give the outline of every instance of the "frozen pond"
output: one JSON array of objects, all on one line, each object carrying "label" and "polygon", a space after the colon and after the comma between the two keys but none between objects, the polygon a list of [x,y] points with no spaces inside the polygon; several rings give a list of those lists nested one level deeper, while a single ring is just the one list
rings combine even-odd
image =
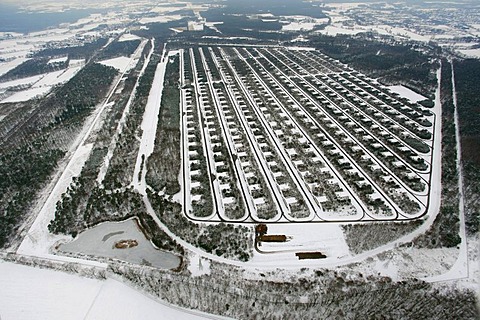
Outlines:
[{"label": "frozen pond", "polygon": [[[121,222],[106,222],[98,225],[79,234],[75,240],[69,243],[63,244],[58,248],[62,251],[72,253],[79,253],[109,258],[113,258],[137,264],[149,265],[157,268],[170,269],[178,267],[181,261],[179,257],[171,253],[156,249],[145,237],[143,233],[139,230],[135,219],[131,219]],[[123,240],[136,240],[138,245],[130,248],[120,249],[115,248],[115,244]]]}]

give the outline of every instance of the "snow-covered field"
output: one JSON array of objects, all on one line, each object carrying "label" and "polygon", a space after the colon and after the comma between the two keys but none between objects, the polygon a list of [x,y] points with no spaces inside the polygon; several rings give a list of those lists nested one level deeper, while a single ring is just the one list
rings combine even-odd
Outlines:
[{"label": "snow-covered field", "polygon": [[118,41],[121,42],[134,40],[138,40],[141,39],[141,38],[135,35],[128,33],[124,33],[126,34],[122,34],[122,35],[119,39]]},{"label": "snow-covered field", "polygon": [[282,31],[301,31],[299,30],[308,31],[312,30],[318,25],[320,25],[324,23],[328,23],[328,18],[318,19],[312,19],[311,17],[303,16],[286,16],[287,21],[280,21],[283,22],[289,23],[282,26]]},{"label": "snow-covered field", "polygon": [[292,47],[287,47],[287,49],[294,51],[314,51],[317,49],[313,47],[306,47],[294,46],[290,46]]},{"label": "snow-covered field", "polygon": [[117,320],[156,319],[169,320],[184,319],[188,320],[211,319],[222,319],[210,315],[184,309],[156,301],[145,295],[114,279],[103,281],[85,278],[57,271],[42,269],[0,261],[0,319],[5,320],[24,320],[38,319],[61,320],[88,319]]},{"label": "snow-covered field", "polygon": [[51,90],[53,86],[66,82],[72,78],[82,67],[80,65],[62,70],[26,78],[0,83],[0,89],[6,89],[18,86],[30,86],[30,88],[17,92],[10,96],[0,101],[0,103],[27,101],[46,94]]},{"label": "snow-covered field", "polygon": [[222,319],[222,318],[173,306],[166,303],[162,303],[154,300],[131,288],[118,281],[109,279],[103,285],[94,304],[91,307],[85,319],[101,319],[105,320],[132,319],[151,319],[174,320],[182,319],[189,320],[212,319]]},{"label": "snow-covered field", "polygon": [[29,89],[19,92],[16,93],[0,101],[0,103],[17,102],[21,102],[30,100],[44,95],[49,92],[51,88],[49,87],[42,87],[38,88],[35,88]]},{"label": "snow-covered field", "polygon": [[[141,43],[138,46],[134,53],[130,57],[122,56],[102,61],[99,62],[104,65],[113,67],[120,71],[120,72],[125,73],[135,67],[146,44],[149,40],[143,39]],[[127,34],[127,40],[129,37]]]},{"label": "snow-covered field", "polygon": [[72,59],[69,61],[69,65],[70,69],[72,67],[82,66],[85,62],[85,60],[83,59]]},{"label": "snow-covered field", "polygon": [[366,276],[370,275],[375,276],[380,275],[389,277],[396,281],[400,281],[404,279],[437,276],[448,272],[457,259],[458,253],[458,249],[454,248],[421,249],[409,247],[404,247],[385,252],[378,255],[362,261],[355,266],[355,270]]},{"label": "snow-covered field", "polygon": [[14,80],[3,82],[0,83],[0,89],[6,89],[18,86],[22,86],[31,85],[39,81],[44,76],[40,75],[35,75],[37,76],[33,76]]},{"label": "snow-covered field", "polygon": [[427,99],[427,98],[402,85],[395,85],[397,86],[392,86],[388,87],[391,91],[397,93],[401,96],[406,98],[415,103],[416,102],[421,101]]},{"label": "snow-covered field", "polygon": [[130,69],[134,67],[135,66],[132,62],[132,61],[129,57],[121,56],[123,57],[119,57],[102,61],[100,63],[104,65],[113,67],[121,71]]},{"label": "snow-covered field", "polygon": [[290,23],[282,26],[282,31],[309,31],[314,29],[317,24],[318,23],[312,22],[292,22]]},{"label": "snow-covered field", "polygon": [[76,67],[68,68],[68,69],[45,74],[45,76],[37,83],[33,86],[35,87],[50,86],[48,87],[54,86],[58,84],[64,83],[71,79],[81,68],[82,67],[78,66]]},{"label": "snow-covered field", "polygon": [[0,63],[0,76],[6,73],[12,69],[13,69],[27,60],[29,59],[27,58],[18,58],[5,62]]},{"label": "snow-covered field", "polygon": [[348,34],[353,35],[357,34],[361,32],[365,32],[365,30],[364,29],[354,28],[345,28],[341,26],[333,25],[329,25],[324,29],[318,32],[320,33],[332,36],[335,36],[339,34]]},{"label": "snow-covered field", "polygon": [[145,17],[140,19],[139,21],[141,24],[158,23],[162,23],[179,20],[183,18],[182,17],[181,15],[159,15],[161,16],[151,17]]},{"label": "snow-covered field", "polygon": [[361,26],[357,25],[351,26],[344,26],[341,21],[329,25],[323,30],[318,32],[326,35],[335,36],[339,34],[354,35],[359,33],[370,32],[375,32],[379,34],[386,35],[391,35],[399,37],[406,38],[417,41],[428,42],[431,38],[430,36],[422,35],[411,31],[404,28],[395,27],[391,27],[386,25],[381,25]]},{"label": "snow-covered field", "polygon": [[458,51],[468,57],[475,58],[480,58],[480,49],[460,49]]},{"label": "snow-covered field", "polygon": [[84,319],[95,300],[96,296],[102,288],[103,283],[98,280],[88,279],[55,271],[41,269],[0,261],[0,316],[2,320],[39,319]]},{"label": "snow-covered field", "polygon": [[405,28],[397,27],[392,27],[385,25],[380,25],[378,26],[372,26],[372,30],[375,30],[381,34],[389,34],[407,38],[413,40],[423,42],[428,42],[431,38],[431,36],[426,35],[422,35],[412,31]]}]

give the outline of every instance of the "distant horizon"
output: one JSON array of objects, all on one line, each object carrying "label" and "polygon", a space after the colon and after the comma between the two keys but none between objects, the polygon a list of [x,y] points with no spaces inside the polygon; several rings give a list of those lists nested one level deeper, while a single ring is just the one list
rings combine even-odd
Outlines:
[{"label": "distant horizon", "polygon": [[22,7],[18,5],[0,3],[0,32],[9,32],[26,33],[44,30],[58,25],[62,23],[71,23],[75,22],[79,19],[86,17],[92,13],[100,12],[102,10],[90,8],[82,9],[73,8],[63,12],[27,12],[17,11]]}]

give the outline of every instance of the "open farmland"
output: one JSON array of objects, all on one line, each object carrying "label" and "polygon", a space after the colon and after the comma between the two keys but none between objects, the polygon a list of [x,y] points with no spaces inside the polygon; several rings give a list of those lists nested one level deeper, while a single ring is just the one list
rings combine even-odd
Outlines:
[{"label": "open farmland", "polygon": [[180,85],[182,178],[184,210],[190,219],[204,221],[249,222],[311,222],[334,221],[406,220],[418,218],[426,214],[430,201],[431,179],[436,115],[429,108],[400,96],[374,80],[317,51],[303,51],[278,48],[198,47],[179,51],[180,63]]}]

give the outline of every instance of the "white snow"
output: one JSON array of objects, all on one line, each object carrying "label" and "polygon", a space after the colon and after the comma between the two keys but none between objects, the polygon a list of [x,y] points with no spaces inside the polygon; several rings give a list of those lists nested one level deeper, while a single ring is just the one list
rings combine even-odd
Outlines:
[{"label": "white snow", "polygon": [[328,8],[333,8],[336,10],[340,10],[340,11],[344,10],[348,10],[359,6],[367,4],[368,3],[362,2],[357,2],[353,3],[347,2],[341,2],[337,3],[328,3]]},{"label": "white snow", "polygon": [[317,49],[313,47],[309,47],[293,46],[288,46],[290,47],[286,47],[286,49],[294,51],[314,51]]},{"label": "white snow", "polygon": [[17,37],[24,35],[22,33],[12,32],[0,32],[0,38]]},{"label": "white snow", "polygon": [[353,35],[364,32],[375,32],[379,34],[386,35],[390,35],[398,37],[422,42],[426,42],[430,41],[432,37],[429,35],[425,35],[419,34],[405,28],[398,27],[394,27],[387,25],[373,25],[359,26],[361,25],[348,26],[344,25],[344,21],[350,20],[344,16],[335,14],[331,14],[330,16],[332,19],[332,24],[327,26],[324,30],[318,32],[324,34],[334,36],[338,34],[348,34]]},{"label": "white snow", "polygon": [[16,93],[0,101],[0,103],[13,102],[18,102],[27,101],[34,98],[39,97],[49,92],[54,85],[66,82],[72,78],[82,67],[75,67],[36,76],[16,80],[3,83],[0,83],[0,89],[3,88],[13,87],[17,85],[31,85],[31,88]]},{"label": "white snow", "polygon": [[75,68],[70,68],[45,74],[42,78],[41,80],[34,84],[33,88],[40,87],[51,87],[58,84],[66,82],[72,78],[81,68],[82,67],[73,67]]},{"label": "white snow", "polygon": [[68,60],[68,56],[64,56],[66,57],[53,58],[48,61],[48,64],[52,64],[66,62]]},{"label": "white snow", "polygon": [[119,57],[102,61],[99,62],[104,65],[113,67],[121,71],[128,70],[134,67],[135,65],[129,57],[121,56],[123,57]]},{"label": "white snow", "polygon": [[461,50],[456,50],[468,57],[476,58],[480,58],[480,49],[459,49]]},{"label": "white snow", "polygon": [[398,266],[393,263],[391,263],[391,260],[381,261],[383,260],[376,260],[375,265],[372,269],[377,271],[379,275],[390,277],[392,280],[397,281],[398,279]]},{"label": "white snow", "polygon": [[69,62],[69,67],[71,67],[82,66],[85,62],[85,60],[83,59],[71,59]]},{"label": "white snow", "polygon": [[84,319],[102,286],[102,282],[98,280],[94,280],[50,270],[40,269],[0,261],[0,316],[2,320],[41,319]]},{"label": "white snow", "polygon": [[330,25],[326,27],[325,28],[325,29],[318,32],[320,33],[332,36],[335,36],[339,34],[349,34],[353,35],[366,31],[364,30],[353,28],[349,28],[349,29],[341,27],[341,26]]},{"label": "white snow", "polygon": [[223,22],[205,22],[205,27],[207,27],[215,31],[216,32],[221,34],[221,31],[215,26],[218,25],[223,24]]},{"label": "white snow", "polygon": [[135,35],[128,33],[124,33],[118,40],[118,42],[121,42],[135,40],[141,39],[141,38]]},{"label": "white snow", "polygon": [[402,85],[396,85],[394,86],[389,86],[388,88],[393,92],[397,93],[415,103],[416,102],[421,101],[427,99],[427,98]]},{"label": "white snow", "polygon": [[26,61],[30,59],[26,58],[17,58],[6,62],[4,62],[0,63],[0,76],[15,68],[16,67]]},{"label": "white snow", "polygon": [[42,75],[37,75],[30,77],[24,78],[8,81],[0,83],[0,89],[5,89],[14,87],[19,86],[23,86],[30,85],[38,81],[42,78]]},{"label": "white snow", "polygon": [[162,16],[150,17],[145,17],[139,20],[139,23],[143,24],[156,23],[161,23],[179,20],[183,18],[182,17],[181,15],[160,15]]},{"label": "white snow", "polygon": [[188,260],[189,260],[189,264],[187,268],[191,273],[193,277],[201,276],[210,274],[210,260],[204,258],[197,253],[188,253],[191,255]]},{"label": "white snow", "polygon": [[[387,276],[391,278],[395,281],[406,279],[427,277],[437,275],[441,275],[447,272],[454,263],[458,255],[458,249],[454,248],[441,248],[431,249],[408,247],[397,247],[392,250],[386,251],[375,256],[364,260],[355,265],[355,271],[362,273],[365,276],[373,275],[374,276]],[[351,266],[339,267],[349,269]],[[422,280],[430,281],[428,278]],[[436,277],[430,278],[435,279]]]},{"label": "white snow", "polygon": [[85,278],[57,271],[36,268],[0,261],[0,316],[2,320],[22,320],[39,319],[60,320],[67,319],[72,320],[79,319],[126,320],[155,319],[170,320],[183,319],[187,320],[212,319],[223,319],[216,316],[196,311],[192,311],[157,301],[114,279],[108,279],[104,281]]},{"label": "white snow", "polygon": [[104,320],[139,319],[150,319],[175,320],[179,319],[192,320],[196,320],[209,318],[220,319],[220,317],[216,317],[211,315],[185,309],[161,302],[158,302],[152,299],[116,280],[108,279],[102,287],[94,303],[89,311],[84,318],[88,320],[100,319]]},{"label": "white snow", "polygon": [[412,31],[408,30],[404,28],[392,28],[392,33],[397,35],[404,36],[409,39],[422,42],[426,42],[430,41],[431,37],[432,36],[419,34]]},{"label": "white snow", "polygon": [[51,88],[49,87],[42,87],[38,88],[34,88],[22,91],[14,94],[8,97],[1,101],[0,102],[1,103],[18,102],[22,102],[30,100],[34,98],[40,97],[49,92]]},{"label": "white snow", "polygon": [[[145,192],[146,184],[145,179],[146,171],[146,161],[142,161],[142,155],[144,155],[146,160],[153,153],[158,121],[158,117],[161,101],[164,82],[164,77],[167,63],[165,57],[165,44],[164,47],[161,59],[157,66],[147,102],[145,108],[145,110],[141,126],[142,131],[142,135],[133,177],[139,177],[140,170],[142,173],[140,179],[131,182],[135,188],[141,192]],[[169,52],[169,56],[175,54],[174,52]]]},{"label": "white snow", "polygon": [[225,23],[222,21],[220,22],[205,22],[205,26],[210,27],[214,27],[216,25],[221,25]]},{"label": "white snow", "polygon": [[307,31],[314,30],[315,26],[323,24],[328,22],[329,20],[328,18],[318,19],[314,19],[310,17],[306,16],[284,16],[284,20],[279,22],[288,23],[282,26],[282,31],[298,31],[302,30]]},{"label": "white snow", "polygon": [[282,31],[309,31],[314,29],[317,24],[318,23],[312,22],[292,22],[290,23],[282,26]]},{"label": "white snow", "polygon": [[2,50],[0,53],[0,57],[7,61],[11,61],[12,59],[27,58],[32,49],[33,51],[34,47],[33,45],[27,49],[23,50],[21,50],[22,45],[18,48],[10,48],[6,50]]}]

